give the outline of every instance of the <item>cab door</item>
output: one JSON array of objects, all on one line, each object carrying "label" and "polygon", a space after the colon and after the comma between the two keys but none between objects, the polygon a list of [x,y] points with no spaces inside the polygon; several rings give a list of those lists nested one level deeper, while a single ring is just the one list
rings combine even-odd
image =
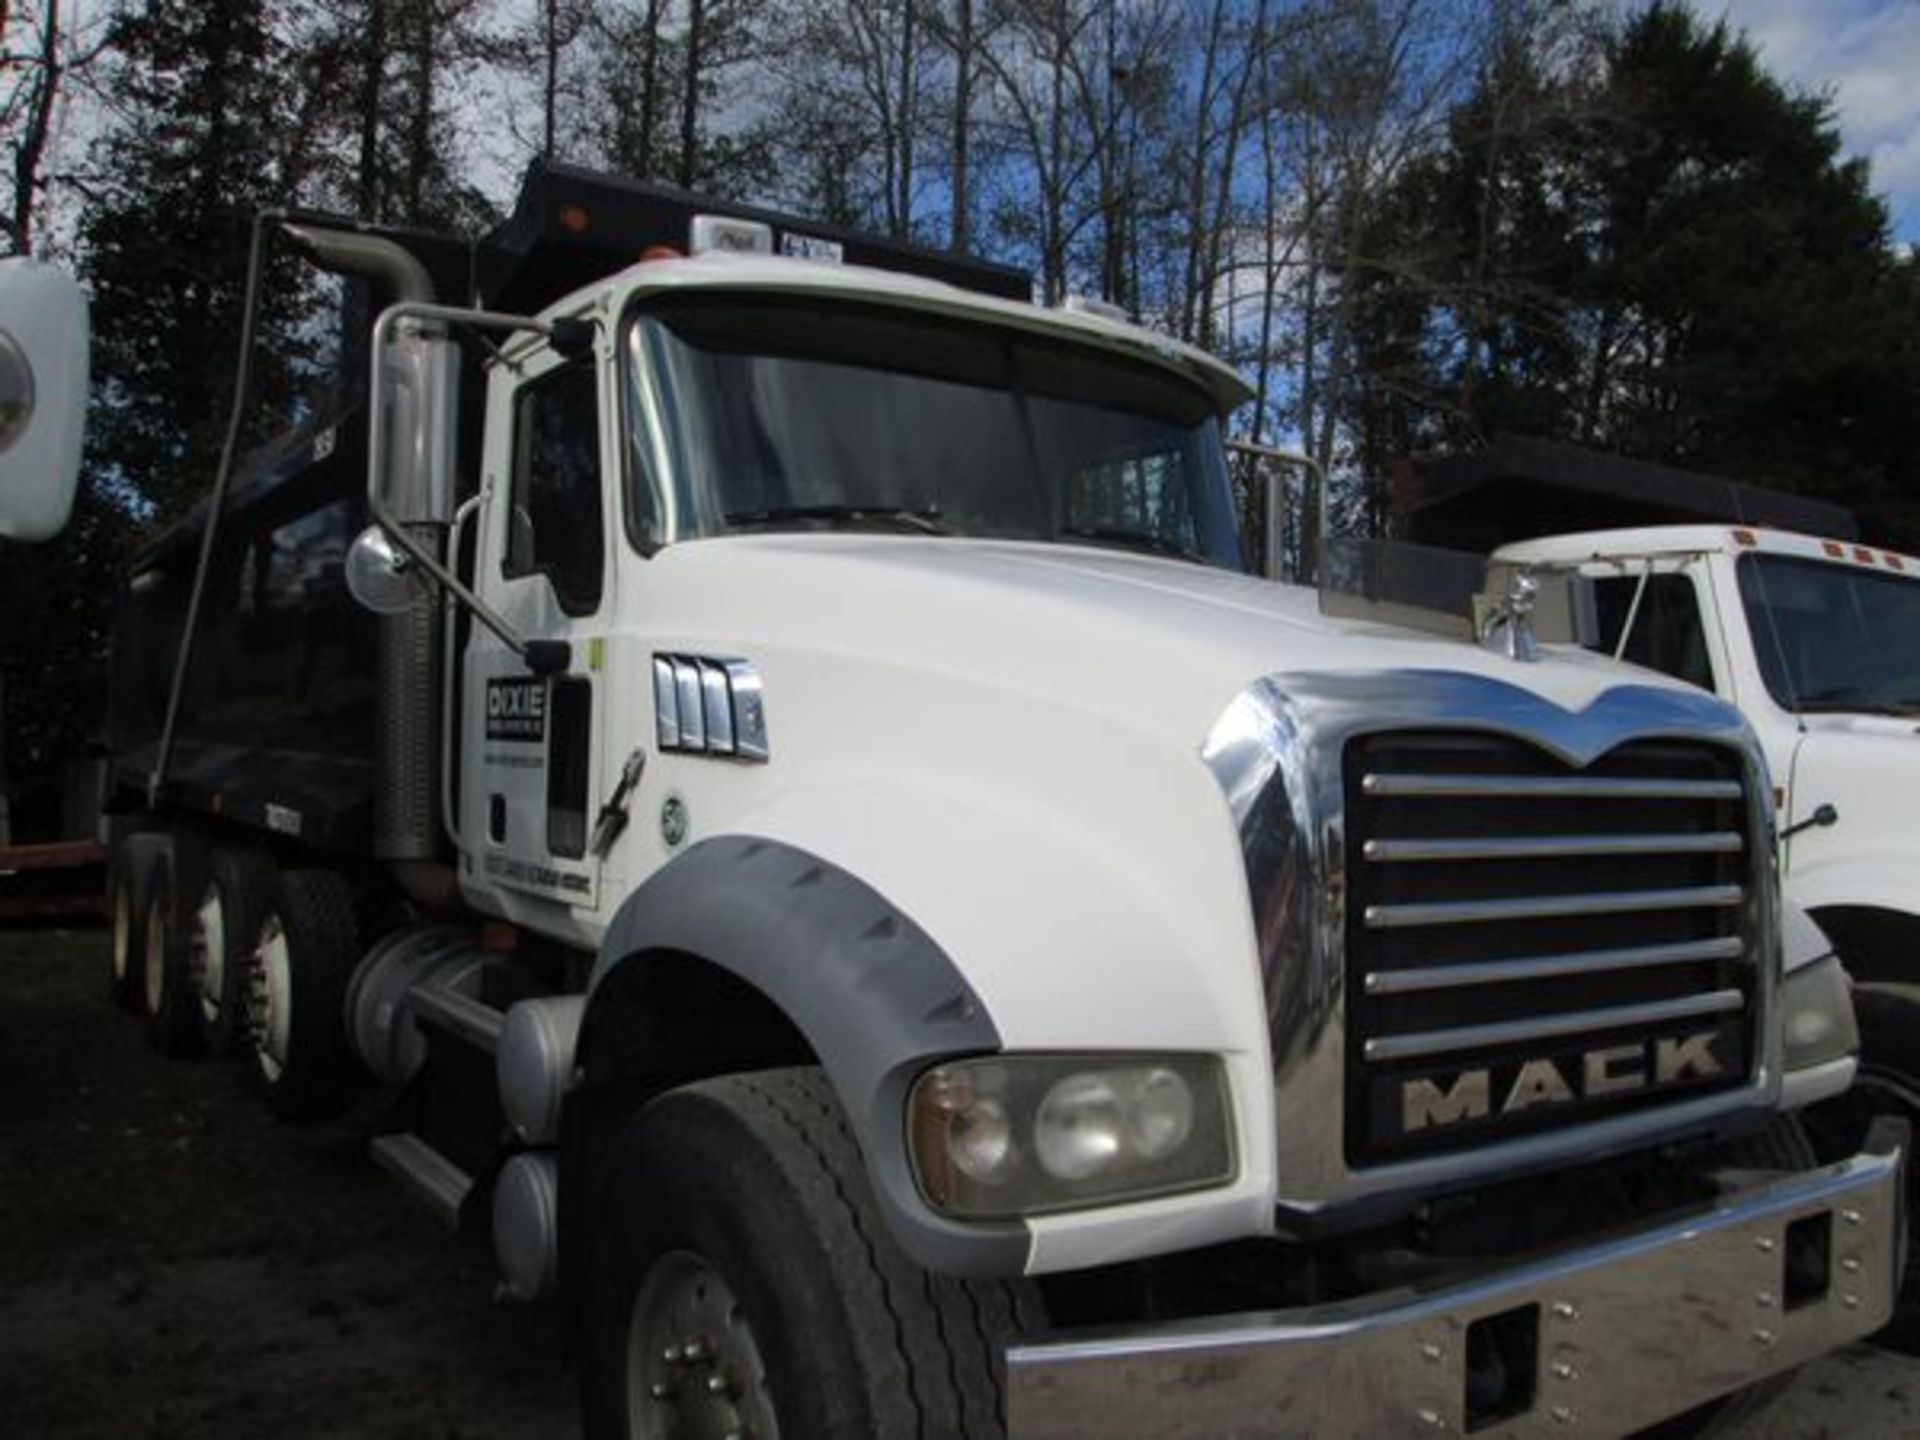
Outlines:
[{"label": "cab door", "polygon": [[516,367],[498,366],[491,382],[486,488],[476,570],[478,592],[522,639],[566,642],[571,658],[564,672],[536,675],[512,649],[484,627],[473,627],[463,682],[464,751],[461,816],[463,847],[479,880],[517,895],[587,911],[598,905],[598,865],[590,851],[591,799],[600,780],[597,753],[602,680],[593,664],[612,604],[602,417],[607,414],[603,357],[596,353],[564,357],[542,347]]}]

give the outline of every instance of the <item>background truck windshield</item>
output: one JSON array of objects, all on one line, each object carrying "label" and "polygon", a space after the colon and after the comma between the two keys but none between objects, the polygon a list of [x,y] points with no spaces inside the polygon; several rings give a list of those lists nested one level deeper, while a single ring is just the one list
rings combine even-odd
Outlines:
[{"label": "background truck windshield", "polygon": [[1772,698],[1787,709],[1804,712],[1837,711],[1920,715],[1920,581],[1856,567],[1778,556],[1748,554],[1739,561],[1740,590],[1761,672]]},{"label": "background truck windshield", "polygon": [[672,297],[652,302],[632,319],[627,340],[631,447],[629,512],[636,543],[648,548],[677,539],[767,530],[863,529],[1112,545],[1240,569],[1241,559],[1216,416],[1203,390],[1146,364],[1013,331],[876,306],[756,294]]}]

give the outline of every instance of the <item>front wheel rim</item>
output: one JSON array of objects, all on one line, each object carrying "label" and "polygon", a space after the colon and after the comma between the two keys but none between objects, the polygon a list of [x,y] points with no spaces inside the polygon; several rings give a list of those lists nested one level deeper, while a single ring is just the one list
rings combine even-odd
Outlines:
[{"label": "front wheel rim", "polygon": [[189,974],[205,1020],[210,1024],[218,1021],[224,996],[226,938],[224,908],[218,888],[210,885],[203,896],[197,911],[189,952]]},{"label": "front wheel rim", "polygon": [[778,1440],[779,1432],[764,1364],[750,1323],[729,1285],[701,1256],[677,1249],[653,1260],[636,1294],[627,1333],[627,1429],[630,1440]]},{"label": "front wheel rim", "polygon": [[259,1069],[269,1084],[278,1081],[286,1066],[291,1020],[291,961],[288,937],[279,916],[270,913],[262,924],[250,966],[249,983],[249,1028]]}]

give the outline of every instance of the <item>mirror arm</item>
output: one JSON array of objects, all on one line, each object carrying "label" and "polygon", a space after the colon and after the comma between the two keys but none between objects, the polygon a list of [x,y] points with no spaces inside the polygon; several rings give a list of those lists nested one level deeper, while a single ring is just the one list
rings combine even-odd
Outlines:
[{"label": "mirror arm", "polygon": [[[387,442],[386,408],[376,395],[369,412],[367,492],[370,512],[383,531],[431,579],[466,608],[536,675],[562,672],[570,666],[570,648],[565,641],[526,640],[414,537],[386,505],[381,488]],[[553,337],[555,325],[529,317],[406,301],[386,308],[377,321],[372,332],[372,373],[377,390],[385,347],[396,324],[404,319],[484,330],[529,331]]]}]

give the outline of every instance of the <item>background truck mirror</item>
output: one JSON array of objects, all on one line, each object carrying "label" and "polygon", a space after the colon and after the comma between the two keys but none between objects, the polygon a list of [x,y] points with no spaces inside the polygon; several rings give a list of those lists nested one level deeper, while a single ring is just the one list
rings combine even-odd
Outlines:
[{"label": "background truck mirror", "polygon": [[40,541],[56,535],[68,518],[77,481],[88,383],[87,300],[77,283],[62,270],[25,258],[0,259],[0,537]]}]

